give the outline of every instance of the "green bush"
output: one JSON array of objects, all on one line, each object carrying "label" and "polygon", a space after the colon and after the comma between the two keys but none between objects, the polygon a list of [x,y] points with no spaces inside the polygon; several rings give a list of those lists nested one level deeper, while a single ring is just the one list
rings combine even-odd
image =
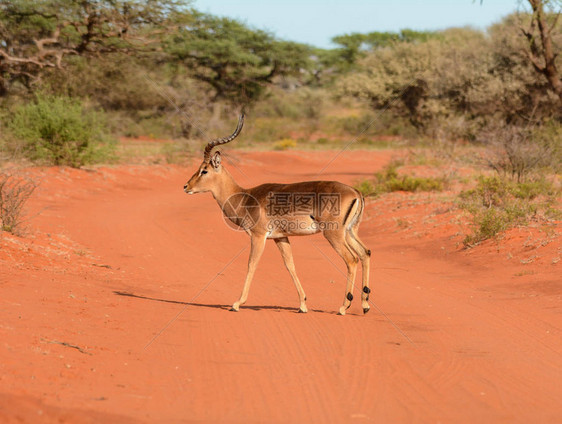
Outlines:
[{"label": "green bush", "polygon": [[385,188],[389,191],[408,191],[412,192],[421,191],[443,191],[445,184],[445,178],[441,177],[436,178],[432,177],[423,177],[401,176],[392,178],[384,182]]},{"label": "green bush", "polygon": [[460,192],[460,198],[468,202],[467,205],[473,203],[483,207],[499,206],[504,200],[506,195],[509,191],[509,182],[496,176],[488,177],[480,176],[478,179],[478,184],[474,189],[466,191]]},{"label": "green bush", "polygon": [[9,123],[9,127],[15,137],[24,142],[24,152],[30,159],[44,162],[55,165],[66,165],[74,167],[79,167],[86,164],[100,162],[110,158],[113,146],[107,139],[101,114],[86,110],[80,101],[62,96],[38,95],[34,102],[17,107],[13,116]]},{"label": "green bush", "polygon": [[406,175],[399,175],[397,171],[398,163],[392,163],[383,170],[385,171],[375,174],[377,190],[380,193],[386,192],[401,191],[417,192],[418,191],[442,191],[445,187],[447,182],[445,177],[417,177]]},{"label": "green bush", "polygon": [[554,206],[559,191],[554,186],[551,182],[543,178],[532,182],[515,182],[506,178],[501,178],[497,176],[489,177],[479,176],[477,186],[473,189],[461,192],[459,196],[460,200],[459,204],[461,208],[467,210],[472,216],[473,232],[464,239],[465,246],[470,247],[484,240],[494,237],[499,233],[517,225],[524,225],[532,218],[540,214],[547,218],[555,218],[558,212]]},{"label": "green bush", "polygon": [[382,172],[376,173],[374,182],[367,180],[362,181],[356,184],[355,188],[360,191],[363,195],[368,196],[397,191],[417,192],[420,191],[442,191],[446,186],[448,182],[445,177],[418,177],[406,175],[398,175],[397,168],[402,164],[399,162],[391,162]]},{"label": "green bush", "polygon": [[544,177],[534,181],[516,182],[496,176],[489,177],[479,176],[477,186],[473,189],[461,192],[460,198],[465,200],[472,201],[478,199],[478,203],[485,207],[498,206],[505,206],[506,202],[512,201],[511,197],[526,200],[532,200],[539,196],[551,196],[555,195],[557,191],[552,182],[548,181]]},{"label": "green bush", "polygon": [[513,195],[518,198],[532,200],[541,195],[545,195],[550,196],[554,194],[555,190],[553,184],[544,178],[540,179],[535,181],[528,181],[515,184],[513,186],[510,190]]},{"label": "green bush", "polygon": [[500,232],[506,230],[511,223],[508,218],[506,212],[494,207],[478,212],[474,215],[474,219],[475,231],[471,234],[466,236],[463,242],[465,246],[472,246],[482,241],[493,237]]},{"label": "green bush", "polygon": [[356,189],[365,197],[375,194],[375,188],[373,184],[368,180],[363,180],[354,185],[355,190]]}]

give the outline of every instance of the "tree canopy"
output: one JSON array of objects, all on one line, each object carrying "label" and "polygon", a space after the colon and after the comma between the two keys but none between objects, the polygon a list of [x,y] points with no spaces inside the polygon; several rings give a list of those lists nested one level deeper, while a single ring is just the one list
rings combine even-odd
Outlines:
[{"label": "tree canopy", "polygon": [[233,103],[247,103],[259,99],[267,85],[271,83],[275,77],[299,74],[309,67],[311,48],[302,44],[278,40],[270,34],[264,31],[251,29],[235,20],[197,13],[192,22],[182,28],[167,40],[165,49],[172,57],[190,69],[193,77],[211,86],[214,91],[214,99],[228,100]]},{"label": "tree canopy", "polygon": [[172,0],[151,0],[146,2],[130,0],[85,0],[78,2],[70,0],[0,0],[0,94],[6,93],[8,83],[17,81],[29,86],[39,78],[45,68],[64,68],[66,58],[71,55],[86,56],[98,56],[113,53],[132,54],[158,48],[162,35],[170,31],[190,19],[191,15],[184,2]]}]

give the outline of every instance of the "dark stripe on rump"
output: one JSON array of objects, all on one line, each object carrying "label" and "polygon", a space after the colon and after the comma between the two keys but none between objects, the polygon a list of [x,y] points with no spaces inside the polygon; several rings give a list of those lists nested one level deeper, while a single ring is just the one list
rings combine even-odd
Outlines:
[{"label": "dark stripe on rump", "polygon": [[342,222],[344,226],[344,229],[347,230],[347,228],[346,224],[352,209],[355,204],[355,203],[357,200],[357,198],[355,198],[351,204],[348,210],[347,211],[343,221]]}]

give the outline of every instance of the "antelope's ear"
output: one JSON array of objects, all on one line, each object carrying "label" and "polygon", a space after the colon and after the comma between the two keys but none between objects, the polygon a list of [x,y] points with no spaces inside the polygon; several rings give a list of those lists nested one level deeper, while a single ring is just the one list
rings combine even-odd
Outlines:
[{"label": "antelope's ear", "polygon": [[221,162],[221,156],[220,151],[216,151],[212,157],[210,162],[214,169],[217,170],[220,168]]}]

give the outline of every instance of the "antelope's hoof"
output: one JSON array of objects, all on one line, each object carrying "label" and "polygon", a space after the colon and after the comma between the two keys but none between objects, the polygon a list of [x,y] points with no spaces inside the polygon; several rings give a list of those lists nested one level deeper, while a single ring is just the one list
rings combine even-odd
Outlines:
[{"label": "antelope's hoof", "polygon": [[366,314],[369,312],[370,308],[363,308],[363,313]]},{"label": "antelope's hoof", "polygon": [[339,310],[338,315],[344,316],[345,314],[346,316],[346,309],[348,308],[342,307]]},{"label": "antelope's hoof", "polygon": [[309,310],[305,307],[307,306],[303,307],[300,307],[298,311],[298,313],[307,313],[308,311]]},{"label": "antelope's hoof", "polygon": [[239,310],[239,305],[240,304],[236,303],[230,308],[230,311],[233,311],[238,312]]}]

